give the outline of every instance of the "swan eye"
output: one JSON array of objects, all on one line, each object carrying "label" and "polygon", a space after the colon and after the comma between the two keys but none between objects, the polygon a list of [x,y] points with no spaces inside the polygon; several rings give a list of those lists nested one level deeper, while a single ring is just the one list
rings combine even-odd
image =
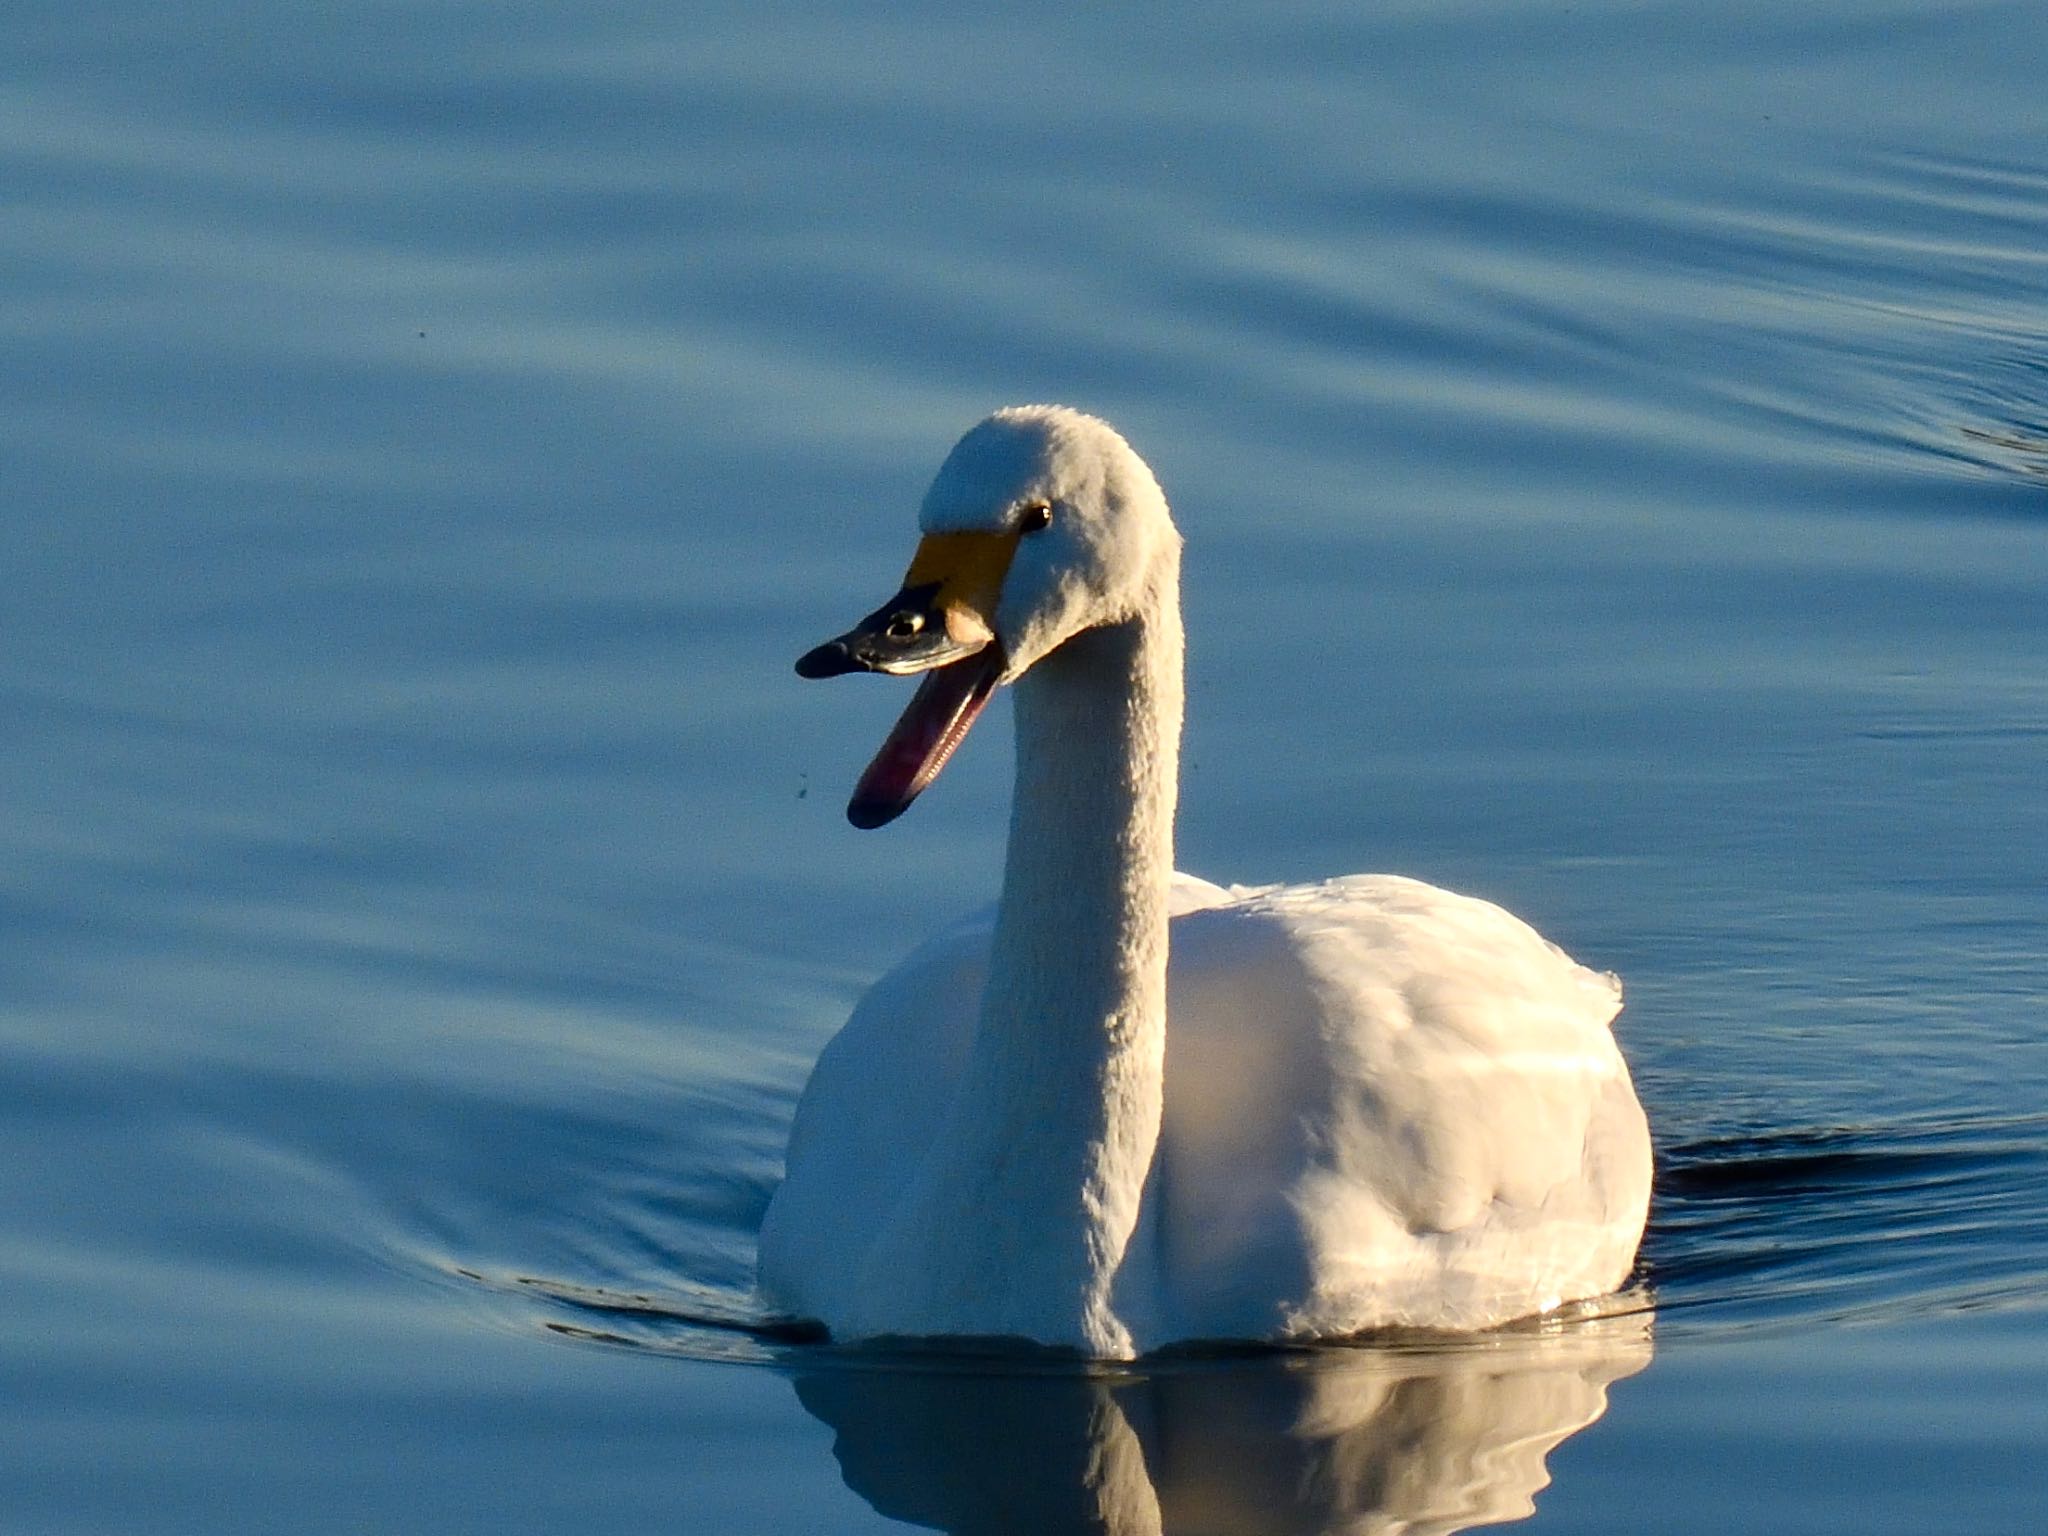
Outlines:
[{"label": "swan eye", "polygon": [[1019,520],[1019,528],[1022,533],[1029,534],[1041,531],[1050,526],[1053,520],[1053,510],[1050,504],[1045,502],[1033,502],[1023,507]]},{"label": "swan eye", "polygon": [[906,610],[893,615],[887,624],[885,632],[889,639],[901,642],[915,638],[925,626],[924,616],[914,611]]}]

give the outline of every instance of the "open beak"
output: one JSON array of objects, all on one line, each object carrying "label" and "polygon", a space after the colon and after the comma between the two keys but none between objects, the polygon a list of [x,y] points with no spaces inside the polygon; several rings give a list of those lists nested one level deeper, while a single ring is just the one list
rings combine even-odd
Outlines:
[{"label": "open beak", "polygon": [[969,532],[929,535],[922,541],[899,594],[846,633],[807,652],[795,665],[799,676],[816,679],[867,671],[896,675],[924,674],[918,690],[858,782],[847,810],[849,822],[866,830],[895,820],[937,776],[990,698],[1006,667],[1006,658],[992,628],[996,602],[1018,540],[1017,533]]}]

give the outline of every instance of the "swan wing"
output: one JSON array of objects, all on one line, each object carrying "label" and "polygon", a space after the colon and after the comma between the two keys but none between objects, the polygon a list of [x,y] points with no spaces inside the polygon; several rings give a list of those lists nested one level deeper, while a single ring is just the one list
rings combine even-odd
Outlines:
[{"label": "swan wing", "polygon": [[846,1315],[863,1256],[942,1122],[969,1047],[986,967],[991,927],[986,914],[977,914],[935,935],[873,985],[820,1054],[797,1105],[787,1147],[784,1177],[764,1216],[759,1243],[759,1278],[764,1299],[794,1315],[827,1321]]},{"label": "swan wing", "polygon": [[1314,885],[1254,889],[1178,918],[1173,927],[1164,1123],[1141,1225],[1117,1293],[1136,1333],[1156,1344],[1173,1338],[1327,1336],[1380,1327],[1477,1328],[1615,1289],[1630,1269],[1649,1193],[1648,1133],[1609,1025],[1621,1005],[1618,982],[1581,966],[1498,906],[1395,876],[1355,876]]}]

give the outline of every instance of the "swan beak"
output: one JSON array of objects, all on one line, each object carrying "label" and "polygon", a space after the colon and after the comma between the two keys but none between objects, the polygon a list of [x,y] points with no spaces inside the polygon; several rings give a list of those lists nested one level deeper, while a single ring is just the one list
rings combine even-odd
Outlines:
[{"label": "swan beak", "polygon": [[900,815],[936,777],[989,700],[1006,667],[1006,659],[992,629],[996,603],[1019,537],[1014,531],[928,534],[920,545],[898,594],[846,633],[809,651],[795,663],[799,676],[816,679],[869,671],[894,675],[925,674],[915,695],[857,784],[846,814],[854,826],[866,829],[882,826]]}]

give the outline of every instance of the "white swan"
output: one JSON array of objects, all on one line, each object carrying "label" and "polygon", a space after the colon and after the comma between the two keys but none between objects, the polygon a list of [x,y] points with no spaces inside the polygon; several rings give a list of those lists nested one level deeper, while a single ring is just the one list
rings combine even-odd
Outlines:
[{"label": "white swan", "polygon": [[1222,889],[1172,871],[1172,833],[1183,700],[1178,535],[1152,472],[1108,424],[1062,407],[1001,410],[966,433],[942,466],[921,510],[924,537],[897,598],[797,664],[806,677],[864,671],[927,675],[859,784],[847,814],[860,827],[892,820],[931,782],[999,682],[1016,683],[1016,782],[1005,874],[997,908],[941,933],[877,983],[822,1054],[795,1114],[785,1173],[760,1232],[760,1285],[767,1301],[849,1340],[890,1336],[1015,1339],[1118,1359],[1186,1340],[1308,1340],[1388,1327],[1476,1330],[1613,1290],[1627,1278],[1644,1222],[1650,1179],[1648,1130],[1608,1025],[1620,1006],[1615,978],[1584,969],[1501,908],[1400,877],[1359,875],[1306,886]]}]

